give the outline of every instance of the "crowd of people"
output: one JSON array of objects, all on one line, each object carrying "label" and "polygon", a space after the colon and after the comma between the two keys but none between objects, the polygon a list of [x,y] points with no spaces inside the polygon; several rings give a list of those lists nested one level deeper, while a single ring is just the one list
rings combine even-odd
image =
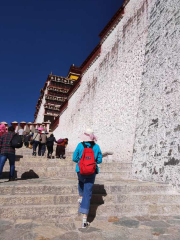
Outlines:
[{"label": "crowd of people", "polygon": [[30,139],[29,146],[33,146],[33,151],[32,155],[35,156],[37,155],[36,151],[38,146],[38,156],[44,156],[46,151],[46,146],[47,148],[47,158],[52,158],[54,143],[57,143],[56,150],[56,158],[61,158],[65,159],[65,148],[67,147],[68,143],[68,138],[56,140],[56,139],[52,133],[48,138],[44,130],[43,131],[36,129],[34,134],[32,135]]},{"label": "crowd of people", "polygon": [[[47,158],[52,158],[54,149],[54,143],[57,143],[55,156],[56,158],[65,159],[65,148],[67,147],[68,143],[68,138],[56,140],[56,139],[52,133],[49,137],[48,135],[49,135],[43,128],[37,129],[36,128],[34,134],[32,131],[26,132],[21,128],[18,129],[20,130],[15,131],[15,129],[11,126],[11,130],[13,128],[13,133],[18,135],[21,136],[23,142],[25,147],[28,148],[33,149],[32,155],[35,156],[45,156],[47,150]],[[0,139],[6,133],[8,133],[8,129],[4,124],[0,124]]]},{"label": "crowd of people", "polygon": [[[85,228],[89,226],[87,219],[90,207],[90,203],[92,195],[92,191],[96,176],[99,172],[98,164],[102,163],[102,154],[99,145],[96,144],[97,139],[93,132],[91,129],[87,129],[80,137],[82,141],[78,145],[73,154],[73,161],[77,163],[76,168],[77,175],[78,179],[78,185],[79,197],[78,201],[79,205],[79,211],[82,215],[82,228]],[[25,146],[28,147],[33,146],[33,156],[36,156],[36,150],[38,146],[38,155],[42,157],[45,153],[47,147],[48,152],[46,157],[51,157],[53,153],[53,147],[54,143],[57,143],[56,152],[56,156],[60,158],[64,158],[65,152],[65,148],[68,143],[68,139],[62,139],[56,140],[53,134],[48,137],[44,130],[40,130],[36,129],[34,133],[25,133],[21,130],[16,133],[23,137],[22,138]],[[0,125],[0,178],[1,178],[4,165],[7,159],[9,159],[10,170],[9,177],[9,181],[15,181],[15,149],[11,145],[11,141],[15,134],[15,130],[13,126],[11,126],[7,129],[4,125]]]}]

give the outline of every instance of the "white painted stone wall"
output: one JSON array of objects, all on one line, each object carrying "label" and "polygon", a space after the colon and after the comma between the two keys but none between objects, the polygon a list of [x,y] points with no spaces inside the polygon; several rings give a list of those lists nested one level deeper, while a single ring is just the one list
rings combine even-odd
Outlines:
[{"label": "white painted stone wall", "polygon": [[148,23],[148,6],[146,0],[131,0],[125,10],[125,14],[123,18],[111,33],[102,45],[101,55],[83,76],[81,86],[71,98],[69,102],[67,110],[61,115],[59,127],[53,132],[57,138],[62,137],[69,137],[69,150],[73,152],[80,139],[77,137],[88,127],[93,128],[98,138],[98,143],[103,151],[109,151],[114,152],[114,159],[123,162],[131,162],[132,159],[137,112],[139,104],[140,85],[141,85],[146,43],[148,33],[147,29]]},{"label": "white painted stone wall", "polygon": [[140,98],[140,105],[138,113],[134,151],[132,170],[133,172],[133,176],[141,179],[168,182],[178,186],[180,182],[180,0],[165,0],[161,1],[155,0],[153,4],[150,15],[147,41],[146,46],[146,52],[144,66],[144,72],[142,80]]},{"label": "white painted stone wall", "polygon": [[[45,110],[44,105],[46,101],[45,98],[45,94],[46,96],[48,89],[47,91],[47,87],[46,90],[45,90],[41,105],[39,111],[35,120],[36,123],[40,123],[44,122],[44,116]],[[47,85],[48,87],[49,83],[49,81]]]}]

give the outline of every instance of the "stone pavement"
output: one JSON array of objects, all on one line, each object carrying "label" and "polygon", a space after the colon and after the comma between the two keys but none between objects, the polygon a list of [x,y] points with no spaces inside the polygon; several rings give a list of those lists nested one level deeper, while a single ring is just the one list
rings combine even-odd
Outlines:
[{"label": "stone pavement", "polygon": [[[90,226],[86,229],[81,229],[82,216],[78,214],[78,200],[77,177],[75,173],[75,164],[72,162],[70,153],[66,160],[39,158],[40,157],[32,158],[32,150],[22,148],[17,153],[23,155],[23,158],[16,162],[17,181],[9,182],[5,179],[0,179],[0,240],[56,240],[61,239],[86,240],[91,239],[104,240],[152,240],[156,239],[161,240],[180,240],[180,195],[171,185],[159,183],[138,181],[129,178],[125,179],[123,178],[129,176],[130,168],[130,164],[118,162],[108,159],[103,159],[103,163],[100,167],[100,173],[97,177],[94,185],[89,216]],[[8,162],[4,169],[7,176],[9,169]]]},{"label": "stone pavement", "polygon": [[84,229],[80,228],[81,224],[80,217],[77,216],[76,218],[56,219],[48,219],[45,221],[41,221],[37,219],[25,220],[18,219],[14,221],[5,219],[0,219],[0,240],[68,240],[94,240],[92,239],[101,240],[180,240],[180,216],[170,217],[150,217],[116,218],[110,217],[106,220],[94,220],[88,228]]},{"label": "stone pavement", "polygon": [[[106,212],[104,206],[108,209],[108,203],[97,206],[99,209],[103,208],[91,221],[90,227],[86,229],[81,229],[81,217],[78,213],[77,194],[77,179],[53,179],[43,178],[41,179],[36,179],[20,180],[13,182],[8,182],[6,179],[0,180],[0,206],[0,240],[57,240],[61,239],[66,240],[86,240],[90,239],[105,240],[174,240],[180,240],[180,215],[166,216],[165,215],[131,216],[127,217],[128,213],[123,216],[116,216],[113,212],[106,214],[102,214]],[[62,197],[61,202],[65,208],[71,204],[75,205],[75,215],[74,213],[69,214],[66,209],[58,214],[51,213],[51,208],[55,207],[55,202],[51,202],[51,194],[57,205],[58,197]],[[128,187],[128,181],[123,180],[118,183],[116,182],[116,189],[111,181],[104,181],[108,195],[104,197],[106,198],[114,192],[112,191],[117,191],[117,185],[119,184],[121,188],[124,186]],[[32,208],[32,212],[26,211],[26,206],[29,207],[29,205],[36,207],[40,205],[40,208],[34,217],[33,213],[36,210]],[[136,188],[137,182],[132,180],[128,180],[131,188],[135,187],[134,191],[137,192],[138,188]],[[139,184],[147,188],[149,183],[140,182]],[[72,198],[68,198],[67,195],[68,191],[70,195],[71,190],[73,190]],[[47,215],[42,212],[45,206],[48,212]],[[10,215],[10,218],[5,214],[4,207]],[[159,191],[155,183],[153,191]],[[22,216],[21,210],[23,206],[25,212]],[[13,204],[15,207],[15,211],[12,215]],[[46,196],[45,192],[49,192],[49,196]],[[134,205],[137,204],[134,197]],[[72,186],[68,189],[67,186]],[[132,215],[134,213],[128,212]],[[131,194],[135,195],[135,192]],[[108,200],[112,201],[112,198]]]}]

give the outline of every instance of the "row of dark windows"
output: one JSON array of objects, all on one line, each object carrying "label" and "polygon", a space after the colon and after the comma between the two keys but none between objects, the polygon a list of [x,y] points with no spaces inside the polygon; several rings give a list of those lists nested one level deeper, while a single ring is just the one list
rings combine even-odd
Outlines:
[{"label": "row of dark windows", "polygon": [[49,90],[48,89],[48,94],[53,96],[60,97],[67,97],[67,93],[53,92],[55,91]]},{"label": "row of dark windows", "polygon": [[54,100],[46,99],[46,103],[51,104],[58,105],[60,105],[65,102],[63,101],[58,101]]},{"label": "row of dark windows", "polygon": [[69,89],[73,86],[71,85],[66,85],[62,83],[58,82],[51,81],[50,85],[53,86],[57,87],[61,87],[65,89]]}]

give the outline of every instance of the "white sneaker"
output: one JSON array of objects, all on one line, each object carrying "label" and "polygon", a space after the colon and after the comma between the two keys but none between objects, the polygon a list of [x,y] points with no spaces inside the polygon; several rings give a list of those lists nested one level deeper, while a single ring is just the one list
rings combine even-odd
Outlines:
[{"label": "white sneaker", "polygon": [[90,224],[91,223],[87,222],[82,224],[82,228],[87,228]]},{"label": "white sneaker", "polygon": [[82,200],[82,198],[79,198],[78,201],[79,204],[81,204]]}]

